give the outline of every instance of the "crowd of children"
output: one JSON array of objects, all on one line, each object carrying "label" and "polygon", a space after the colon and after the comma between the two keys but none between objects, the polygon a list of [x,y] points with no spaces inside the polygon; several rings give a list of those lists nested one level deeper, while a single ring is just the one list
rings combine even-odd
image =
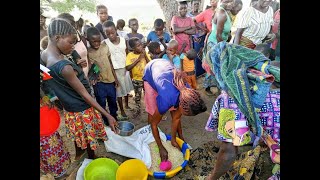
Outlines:
[{"label": "crowd of children", "polygon": [[[52,19],[48,27],[44,24],[46,17],[41,9],[40,14],[40,64],[48,68],[51,78],[45,80],[43,71],[41,72],[40,103],[41,107],[54,105],[61,115],[61,120],[65,120],[67,135],[75,144],[77,158],[86,150],[90,159],[97,158],[95,152],[100,140],[104,141],[108,139],[104,126],[110,126],[113,131],[117,132],[117,121],[122,120],[128,120],[127,110],[133,111],[135,116],[141,115],[141,99],[144,95],[145,108],[148,115],[148,121],[151,125],[153,134],[160,150],[161,159],[166,161],[168,154],[160,141],[157,126],[163,116],[167,111],[171,111],[172,121],[172,137],[178,136],[183,139],[180,120],[182,115],[191,116],[204,112],[207,108],[198,91],[197,78],[197,61],[201,60],[201,71],[208,73],[207,79],[212,76],[221,91],[227,98],[225,80],[219,75],[225,72],[220,72],[215,66],[213,58],[218,58],[219,46],[223,46],[222,42],[230,40],[230,32],[234,17],[239,11],[239,1],[234,5],[235,0],[220,0],[219,5],[216,0],[211,1],[212,7],[203,12],[198,11],[199,1],[195,0],[190,3],[194,6],[192,12],[187,13],[188,5],[187,1],[179,1],[177,15],[172,17],[170,31],[165,31],[165,22],[159,18],[154,20],[154,27],[146,37],[138,32],[140,22],[135,18],[130,18],[127,24],[131,32],[123,31],[126,23],[123,19],[118,19],[115,25],[113,17],[108,14],[108,8],[104,5],[96,5],[96,12],[100,22],[96,25],[84,25],[83,18],[75,19],[70,13],[62,13]],[[47,173],[51,173],[56,177],[62,176],[70,163],[70,154],[61,150],[63,143],[58,133],[54,133],[49,136],[41,136],[40,141],[41,170]],[[229,113],[226,109],[215,108],[215,121],[218,121],[218,114]],[[48,150],[52,155],[61,151],[63,156],[55,156],[55,161],[44,155]],[[48,147],[48,142],[54,139],[58,142],[60,149]],[[217,179],[225,169],[218,172],[218,166],[209,178]],[[257,45],[254,51],[259,51],[265,54],[267,48]],[[135,107],[129,107],[129,100],[132,96],[135,103]],[[238,137],[237,147],[247,139]],[[227,45],[223,48],[238,49],[232,45]],[[210,92],[211,85],[205,86],[206,92]],[[255,6],[260,7],[262,0],[258,0]],[[236,139],[227,135],[230,143]],[[174,137],[171,144],[178,147]],[[278,33],[277,38],[280,38],[280,30],[273,30]],[[273,50],[278,45],[272,44]],[[275,57],[280,56],[277,50]],[[206,51],[201,50],[205,45]],[[233,10],[238,12],[232,14]],[[213,77],[218,74],[217,79]],[[246,58],[245,54],[242,58]]]}]

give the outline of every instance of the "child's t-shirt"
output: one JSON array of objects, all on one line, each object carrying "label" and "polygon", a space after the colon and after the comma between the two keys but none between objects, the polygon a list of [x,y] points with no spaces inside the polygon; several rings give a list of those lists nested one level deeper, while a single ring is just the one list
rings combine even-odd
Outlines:
[{"label": "child's t-shirt", "polygon": [[109,83],[111,83],[115,81],[114,75],[113,75],[111,66],[110,61],[108,57],[110,56],[110,52],[108,46],[103,42],[100,46],[98,50],[95,50],[91,48],[88,48],[88,54],[89,60],[92,64],[96,64],[99,68],[100,72],[99,78],[100,76],[100,82]]},{"label": "child's t-shirt", "polygon": [[[147,37],[147,41],[151,41],[158,42],[160,45],[161,43],[158,36],[157,35],[155,31],[151,31],[148,35]],[[166,32],[164,32],[163,35],[165,42],[165,43],[169,43],[169,42],[171,39],[170,35]]]},{"label": "child's t-shirt", "polygon": [[[182,18],[178,16],[173,16],[171,22],[171,26],[172,28],[175,24],[178,27],[195,27],[195,24],[191,17]],[[182,44],[185,43],[186,43],[186,48],[185,46],[184,52],[186,52],[191,48],[190,35],[185,33],[176,33],[178,34],[173,34],[173,38],[178,41],[178,49],[180,50],[182,48]]]},{"label": "child's t-shirt", "polygon": [[[176,54],[173,58],[173,64],[176,68],[180,70],[181,68],[181,61],[179,56],[177,55]],[[170,60],[167,54],[164,54],[162,58],[170,61]]]},{"label": "child's t-shirt", "polygon": [[[143,59],[133,67],[131,71],[132,73],[132,79],[142,81],[143,74],[145,66],[146,66],[147,62],[145,59]],[[129,52],[126,58],[126,66],[128,66],[132,64],[137,60],[140,55],[141,54],[134,54],[134,52]],[[146,53],[146,54],[150,61],[151,59],[148,53]]]},{"label": "child's t-shirt", "polygon": [[120,43],[117,45],[113,44],[109,39],[104,40],[108,46],[111,54],[111,58],[114,69],[118,69],[125,68],[126,64],[126,43],[124,38],[120,37]]},{"label": "child's t-shirt", "polygon": [[195,69],[195,67],[194,60],[187,59],[189,58],[183,53],[180,55],[180,59],[184,60],[183,61],[182,63],[183,67],[183,71],[188,72],[194,71]]}]

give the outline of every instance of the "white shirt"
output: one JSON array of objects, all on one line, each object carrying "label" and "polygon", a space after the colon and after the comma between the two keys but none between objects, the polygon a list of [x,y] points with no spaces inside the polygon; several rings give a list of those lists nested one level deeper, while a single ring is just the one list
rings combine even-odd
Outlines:
[{"label": "white shirt", "polygon": [[118,36],[120,39],[120,43],[117,45],[113,44],[109,39],[109,38],[104,40],[108,46],[111,54],[111,60],[114,67],[114,69],[118,69],[125,68],[126,62],[126,50],[125,52],[126,46],[126,42],[124,38]]}]

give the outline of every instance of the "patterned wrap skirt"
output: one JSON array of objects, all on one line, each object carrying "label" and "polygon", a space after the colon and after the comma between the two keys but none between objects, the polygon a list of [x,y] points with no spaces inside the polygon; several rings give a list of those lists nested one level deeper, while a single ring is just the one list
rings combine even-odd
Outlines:
[{"label": "patterned wrap skirt", "polygon": [[61,137],[57,131],[49,136],[44,136],[40,137],[40,168],[43,172],[52,174],[55,178],[60,177],[66,173],[67,169],[71,163],[70,155],[69,153],[63,144],[62,138]]},{"label": "patterned wrap skirt", "polygon": [[103,121],[100,113],[92,107],[89,108],[81,112],[70,112],[64,111],[65,122],[66,128],[67,137],[71,138],[72,140],[76,142],[77,146],[83,148],[81,149],[86,149],[88,144],[90,144],[90,148],[93,150],[97,150],[96,149],[99,144],[97,140],[100,139],[104,141],[108,140],[107,139],[107,135],[105,130]]}]

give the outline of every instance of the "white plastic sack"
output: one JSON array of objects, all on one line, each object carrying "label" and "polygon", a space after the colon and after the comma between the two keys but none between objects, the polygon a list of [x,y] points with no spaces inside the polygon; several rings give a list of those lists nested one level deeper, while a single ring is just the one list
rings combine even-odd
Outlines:
[{"label": "white plastic sack", "polygon": [[[126,157],[139,159],[143,161],[147,167],[148,168],[152,167],[151,166],[151,158],[150,149],[148,145],[150,143],[154,141],[156,141],[155,140],[152,133],[151,126],[152,125],[147,125],[137,130],[130,136],[121,136],[116,134],[108,127],[105,128],[108,136],[108,140],[104,142],[106,148],[108,152],[112,152]],[[158,127],[160,138],[162,141],[166,141],[166,136]]]},{"label": "white plastic sack", "polygon": [[91,159],[89,159],[85,158],[77,172],[76,180],[84,180],[84,175],[83,177],[84,173],[84,170],[87,165],[93,160]]}]

